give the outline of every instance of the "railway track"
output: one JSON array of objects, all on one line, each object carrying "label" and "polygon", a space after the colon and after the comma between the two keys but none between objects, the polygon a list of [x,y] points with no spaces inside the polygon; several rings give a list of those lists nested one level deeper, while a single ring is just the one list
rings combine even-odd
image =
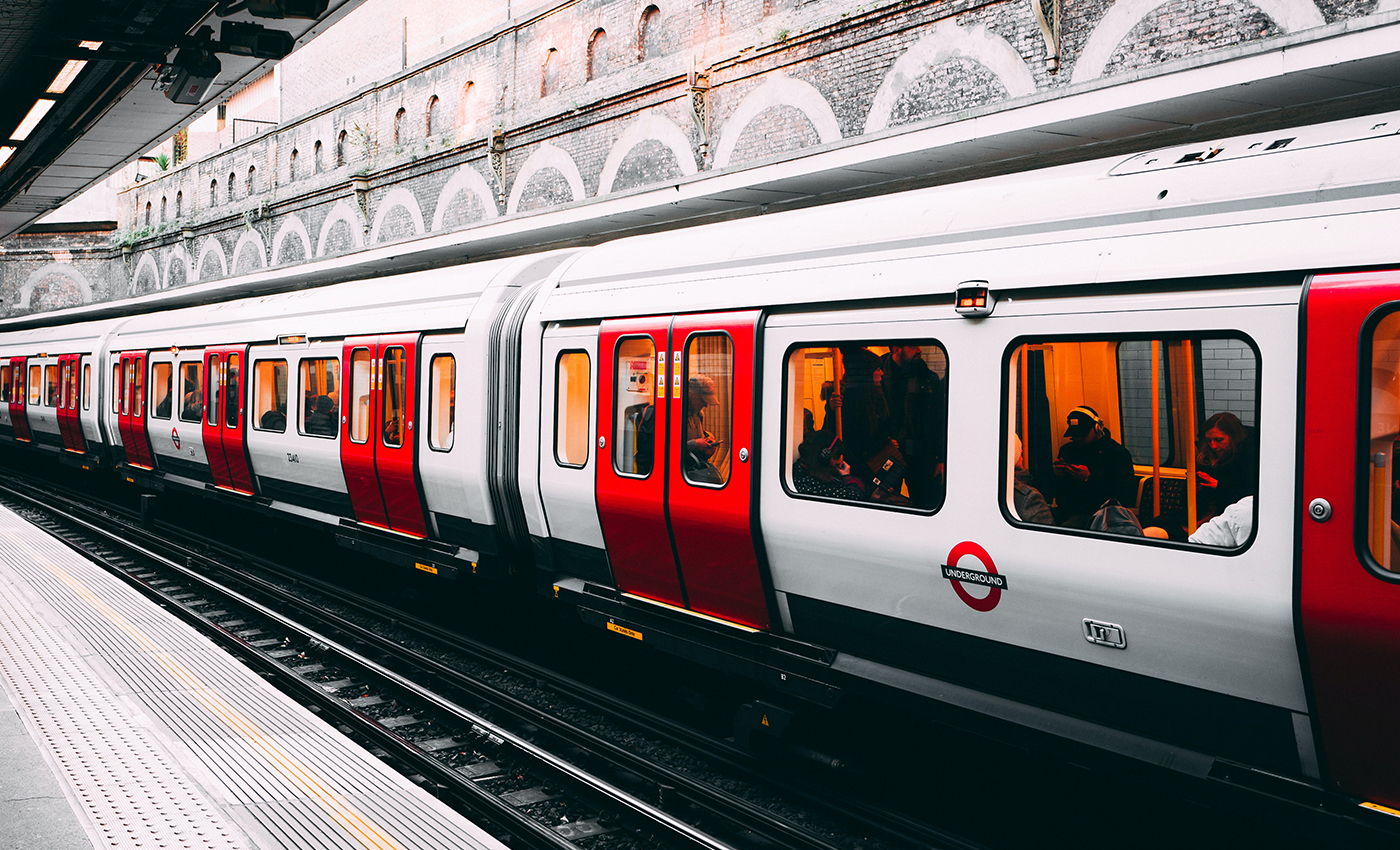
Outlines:
[{"label": "railway track", "polygon": [[[687,850],[838,850],[978,846],[952,833],[859,801],[759,775],[753,762],[724,742],[378,602],[181,530],[181,541],[142,526],[137,516],[28,481],[0,486],[0,500],[110,569],[239,656],[275,683],[485,827],[525,848],[675,848]],[[569,704],[568,712],[517,696],[512,687],[467,673],[473,665],[497,670]],[[656,746],[636,746],[636,736],[647,736],[681,757],[664,760],[649,754]],[[576,718],[581,714],[623,730],[621,741]]]}]

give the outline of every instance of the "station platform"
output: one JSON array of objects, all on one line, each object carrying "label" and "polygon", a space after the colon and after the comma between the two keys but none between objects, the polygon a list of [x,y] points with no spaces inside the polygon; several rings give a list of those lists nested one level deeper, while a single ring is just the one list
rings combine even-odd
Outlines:
[{"label": "station platform", "polygon": [[10,511],[0,508],[0,848],[345,848],[463,848],[467,850],[504,850],[504,845],[356,745],[185,624],[92,563]]}]

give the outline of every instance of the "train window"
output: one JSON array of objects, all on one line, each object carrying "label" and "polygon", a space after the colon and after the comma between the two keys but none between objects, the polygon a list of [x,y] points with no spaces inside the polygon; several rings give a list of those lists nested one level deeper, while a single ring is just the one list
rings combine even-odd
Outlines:
[{"label": "train window", "polygon": [[657,354],[650,337],[635,337],[619,340],[616,349],[613,430],[613,457],[615,469],[619,474],[644,477],[650,475],[654,464],[655,442],[655,386],[665,379],[663,374],[656,374]]},{"label": "train window", "polygon": [[1368,494],[1367,533],[1367,548],[1376,566],[1392,574],[1400,571],[1400,486],[1400,475],[1396,471],[1396,464],[1400,459],[1400,312],[1392,312],[1380,319],[1371,335],[1371,360],[1369,444],[1365,446],[1365,488]]},{"label": "train window", "polygon": [[208,380],[206,395],[208,401],[206,415],[206,424],[217,427],[220,422],[220,404],[221,400],[220,383],[222,364],[222,357],[218,355],[211,355],[209,359]]},{"label": "train window", "polygon": [[131,414],[135,416],[143,416],[145,412],[145,377],[143,368],[137,368],[141,362],[133,359],[131,367],[134,391]]},{"label": "train window", "polygon": [[84,410],[90,409],[91,405],[92,386],[91,377],[91,364],[85,362],[82,366],[82,388],[83,402],[82,406]]},{"label": "train window", "polygon": [[203,362],[188,362],[180,365],[180,421],[198,422],[202,419],[204,402]]},{"label": "train window", "polygon": [[288,370],[286,360],[260,360],[255,362],[254,371],[254,427],[260,430],[285,432],[286,428],[288,399],[287,380]]},{"label": "train window", "polygon": [[67,360],[59,364],[59,378],[58,409],[68,409],[72,407],[72,400],[74,395],[71,389],[73,382],[73,372],[72,363]]},{"label": "train window", "polygon": [[555,462],[562,466],[579,467],[586,465],[589,454],[589,440],[590,360],[585,351],[569,351],[559,354],[556,372],[555,437]]},{"label": "train window", "polygon": [[242,398],[241,371],[241,357],[237,354],[228,354],[227,359],[227,365],[224,386],[224,420],[226,427],[237,428],[240,422]]},{"label": "train window", "polygon": [[29,390],[28,405],[37,405],[41,403],[42,380],[42,367],[38,365],[31,365],[29,368]]},{"label": "train window", "polygon": [[786,386],[784,486],[790,494],[799,497],[838,500],[927,512],[940,508],[944,499],[944,459],[946,455],[948,362],[945,348],[935,340],[884,340],[877,343],[850,342],[815,344],[792,349],[787,357]]},{"label": "train window", "polygon": [[383,411],[382,434],[384,445],[388,447],[398,447],[403,445],[406,427],[407,407],[406,397],[407,359],[405,349],[399,346],[386,348],[382,364],[383,373],[382,396]]},{"label": "train window", "polygon": [[0,402],[9,402],[11,399],[11,367],[8,365],[0,366]]},{"label": "train window", "polygon": [[373,360],[368,349],[355,349],[352,353],[350,384],[350,397],[353,401],[351,410],[350,439],[356,443],[365,443],[368,437],[372,367]]},{"label": "train window", "polygon": [[124,385],[122,381],[122,368],[119,361],[113,364],[113,377],[110,389],[110,393],[112,404],[112,414],[120,414],[122,411],[122,402],[124,398]]},{"label": "train window", "polygon": [[301,395],[300,410],[300,425],[301,433],[314,436],[333,438],[338,434],[338,388],[336,383],[339,372],[339,358],[334,358],[302,359],[300,366]]},{"label": "train window", "polygon": [[45,407],[56,407],[59,395],[59,368],[57,364],[50,364],[44,367],[44,380],[43,403]]},{"label": "train window", "polygon": [[432,449],[445,451],[452,449],[454,438],[455,403],[455,358],[449,354],[433,356],[430,371],[430,397],[429,444]]},{"label": "train window", "polygon": [[733,367],[733,343],[727,334],[710,333],[691,336],[686,348],[685,369],[684,427],[681,434],[680,459],[685,480],[693,484],[724,486],[729,478],[732,456]]},{"label": "train window", "polygon": [[1156,337],[1055,339],[1021,343],[1008,351],[1006,388],[1005,511],[1015,521],[1082,532],[1176,541],[1229,549],[1244,547],[1253,534],[1258,476],[1257,413],[1259,362],[1253,343],[1242,337],[1201,337],[1166,335]]},{"label": "train window", "polygon": [[164,362],[160,362],[152,364],[151,387],[153,406],[151,414],[153,418],[170,419],[172,414],[173,398],[173,364]]}]

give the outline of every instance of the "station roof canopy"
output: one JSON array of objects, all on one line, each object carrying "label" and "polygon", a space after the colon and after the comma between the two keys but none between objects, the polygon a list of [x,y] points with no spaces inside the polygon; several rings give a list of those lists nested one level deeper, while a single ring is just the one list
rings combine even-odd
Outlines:
[{"label": "station roof canopy", "polygon": [[[178,104],[155,88],[159,67],[193,66],[201,39],[221,39],[223,21],[256,24],[286,33],[256,47],[265,54],[268,46],[302,46],[358,5],[359,0],[183,0],[0,0],[0,139],[0,239],[13,234],[167,138],[209,106],[262,75],[275,59],[216,52],[219,69],[195,104]],[[315,14],[268,20],[278,14]]]}]

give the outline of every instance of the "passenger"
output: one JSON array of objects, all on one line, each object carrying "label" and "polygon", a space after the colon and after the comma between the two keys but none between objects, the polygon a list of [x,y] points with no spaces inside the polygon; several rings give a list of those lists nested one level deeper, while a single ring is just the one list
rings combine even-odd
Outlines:
[{"label": "passenger", "polygon": [[166,419],[170,418],[172,402],[172,393],[167,392],[158,404],[157,404],[153,415],[158,418],[162,418]]},{"label": "passenger", "polygon": [[181,418],[187,421],[197,421],[201,419],[203,414],[203,400],[201,395],[198,390],[191,390],[183,395],[181,413]]},{"label": "passenger", "polygon": [[839,412],[845,454],[856,475],[866,483],[866,492],[873,494],[870,460],[893,449],[897,453],[900,447],[895,441],[889,409],[880,386],[883,374],[878,356],[863,347],[841,348],[844,366],[839,393],[833,395],[829,401],[830,410]]},{"label": "passenger", "polygon": [[308,434],[323,436],[335,436],[338,431],[338,424],[334,404],[328,396],[320,395],[315,400],[312,412],[306,416],[305,429]]},{"label": "passenger", "polygon": [[[1204,523],[1188,538],[1189,542],[1197,544],[1230,548],[1238,548],[1247,542],[1253,530],[1253,510],[1254,496],[1250,495],[1225,508],[1223,512]],[[1158,539],[1169,539],[1167,529],[1159,527],[1148,527],[1143,530],[1145,536]]]},{"label": "passenger", "polygon": [[1022,521],[1040,524],[1054,524],[1054,518],[1051,509],[1041,493],[1030,484],[1031,478],[1025,463],[1022,442],[1019,435],[1013,434],[1015,452],[1014,469],[1014,488],[1013,501],[1016,514]]},{"label": "passenger", "polygon": [[654,403],[647,403],[637,418],[634,454],[635,468],[635,474],[642,475],[650,475],[654,464],[655,438],[655,407]]},{"label": "passenger", "polygon": [[1198,515],[1202,517],[1218,515],[1247,496],[1255,496],[1257,488],[1257,467],[1245,428],[1237,416],[1229,412],[1220,412],[1206,420],[1201,446],[1197,453]]},{"label": "passenger", "polygon": [[925,364],[920,346],[909,344],[895,345],[878,362],[883,376],[880,382],[890,416],[895,438],[907,466],[907,482],[910,498],[915,507],[932,508],[942,501],[944,486],[944,463],[946,447],[946,393],[943,379]]},{"label": "passenger", "polygon": [[864,482],[852,474],[851,468],[843,459],[843,445],[841,440],[822,431],[814,431],[799,447],[799,458],[794,462],[793,479],[794,485],[799,493],[855,501],[865,500]]},{"label": "passenger", "polygon": [[286,424],[285,403],[281,403],[274,409],[270,409],[264,413],[260,419],[259,427],[264,430],[268,430],[285,432]]},{"label": "passenger", "polygon": [[724,476],[711,460],[722,442],[705,429],[702,414],[704,409],[718,402],[718,393],[713,379],[705,375],[694,375],[689,378],[687,389],[687,410],[685,426],[685,455],[682,459],[684,472],[690,480],[719,484],[724,482]]},{"label": "passenger", "polygon": [[1112,437],[1103,421],[1091,407],[1079,406],[1067,415],[1067,428],[1064,434],[1071,441],[1062,445],[1053,468],[1056,476],[1056,503],[1055,515],[1059,525],[1075,528],[1087,528],[1096,512],[1110,499],[1116,499],[1122,505],[1135,503],[1137,486],[1130,453]]},{"label": "passenger", "polygon": [[1134,511],[1124,506],[1115,499],[1109,499],[1094,515],[1089,525],[1090,530],[1128,536],[1146,536],[1137,516]]}]

